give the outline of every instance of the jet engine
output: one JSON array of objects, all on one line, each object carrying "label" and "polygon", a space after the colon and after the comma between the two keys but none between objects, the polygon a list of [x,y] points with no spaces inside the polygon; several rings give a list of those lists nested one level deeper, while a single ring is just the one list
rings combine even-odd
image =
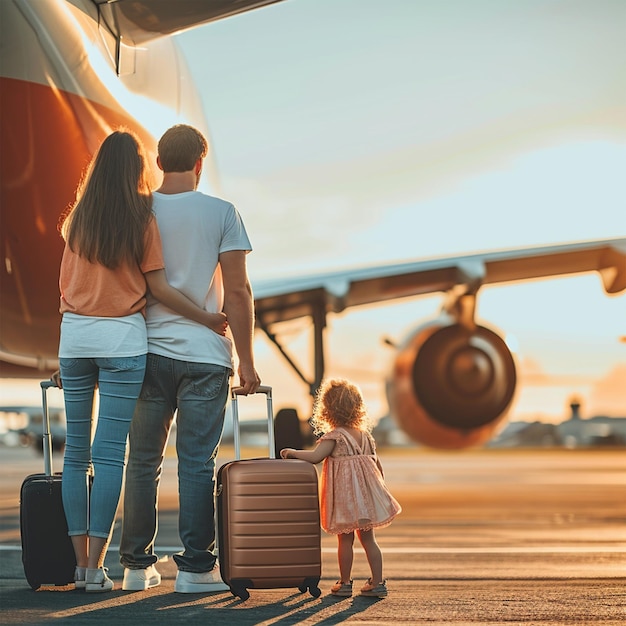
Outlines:
[{"label": "jet engine", "polygon": [[387,395],[391,412],[404,432],[417,442],[435,448],[458,449],[482,444],[491,439],[497,426],[504,418],[513,398],[516,385],[516,370],[513,356],[501,337],[491,330],[476,324],[469,325],[460,324],[445,315],[420,327],[410,335],[400,347],[393,364],[392,374],[387,385]]}]

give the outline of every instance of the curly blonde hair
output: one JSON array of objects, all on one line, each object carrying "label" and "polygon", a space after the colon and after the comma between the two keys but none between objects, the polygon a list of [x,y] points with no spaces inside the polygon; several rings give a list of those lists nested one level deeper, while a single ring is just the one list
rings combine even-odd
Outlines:
[{"label": "curly blonde hair", "polygon": [[317,393],[313,410],[313,415],[310,422],[315,434],[322,434],[341,426],[354,428],[370,432],[372,426],[368,417],[362,394],[359,387],[345,379],[336,378],[323,381]]}]

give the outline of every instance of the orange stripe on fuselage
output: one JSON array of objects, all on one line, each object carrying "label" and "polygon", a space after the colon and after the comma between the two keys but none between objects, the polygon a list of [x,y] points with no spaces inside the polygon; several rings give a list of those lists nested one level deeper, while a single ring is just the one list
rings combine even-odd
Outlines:
[{"label": "orange stripe on fuselage", "polygon": [[2,150],[0,207],[2,266],[0,270],[0,344],[3,351],[26,356],[53,358],[57,355],[60,318],[59,309],[58,272],[64,243],[56,229],[59,216],[73,200],[80,178],[94,151],[110,130],[124,125],[138,132],[150,152],[155,151],[154,139],[134,120],[121,110],[113,110],[70,93],[32,82],[0,77],[0,145]]}]

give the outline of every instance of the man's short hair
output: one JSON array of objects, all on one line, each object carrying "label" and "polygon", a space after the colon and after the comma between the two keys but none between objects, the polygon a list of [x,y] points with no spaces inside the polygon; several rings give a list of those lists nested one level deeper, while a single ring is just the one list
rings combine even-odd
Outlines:
[{"label": "man's short hair", "polygon": [[197,129],[185,124],[178,124],[168,129],[158,142],[158,154],[163,172],[186,172],[193,169],[198,159],[205,158],[208,152],[208,145],[206,139]]}]

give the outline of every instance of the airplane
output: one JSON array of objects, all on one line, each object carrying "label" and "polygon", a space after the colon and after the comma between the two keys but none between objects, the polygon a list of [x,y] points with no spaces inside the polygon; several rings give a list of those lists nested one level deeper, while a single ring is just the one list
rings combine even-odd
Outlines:
[{"label": "airplane", "polygon": [[[135,130],[144,142],[153,163],[157,136],[172,123],[186,121],[208,134],[201,103],[173,35],[185,29],[268,5],[280,0],[45,0],[3,0],[0,4],[0,41],[2,46],[0,143],[4,154],[1,165],[2,267],[0,271],[0,375],[5,378],[46,376],[56,369],[60,318],[58,311],[58,271],[63,245],[57,230],[58,215],[70,204],[83,169],[102,140],[113,128],[124,125]],[[606,294],[618,294],[626,289],[626,237],[523,249],[517,249],[369,267],[308,276],[254,282],[257,330],[265,334],[314,395],[324,376],[324,331],[328,314],[338,314],[348,308],[435,293],[444,294],[440,315],[419,325],[400,345],[387,384],[388,403],[398,425],[415,441],[434,447],[460,449],[488,442],[508,411],[517,383],[515,361],[499,333],[475,322],[474,316],[479,288],[489,285],[586,272],[599,272]],[[312,320],[314,379],[308,379],[279,339],[281,323],[301,317]],[[149,128],[153,108],[159,113],[160,128]]]},{"label": "airplane", "polygon": [[[433,319],[421,321],[396,348],[393,364],[386,383],[386,393],[391,413],[402,430],[413,440],[431,447],[457,449],[483,444],[491,439],[511,404],[517,383],[515,361],[504,339],[495,331],[474,321],[479,288],[490,285],[594,271],[599,273],[605,292],[613,295],[626,291],[626,238],[480,253],[462,256],[374,266],[285,279],[259,281],[254,284],[257,325],[277,347],[300,378],[315,392],[324,377],[324,331],[327,315],[341,313],[347,308],[433,293],[444,293],[440,312]],[[295,360],[288,354],[274,330],[275,325],[303,316],[309,316],[313,322],[314,380],[307,380]]]},{"label": "airplane", "polygon": [[[58,269],[64,243],[57,233],[58,216],[74,200],[75,190],[86,165],[103,139],[119,125],[133,129],[145,144],[156,177],[156,138],[173,123],[189,120],[209,137],[201,103],[183,55],[169,35],[180,30],[272,3],[277,0],[154,0],[109,2],[105,0],[1,0],[0,5],[0,32],[2,51],[0,105],[2,112],[0,127],[1,163],[2,270],[0,275],[2,376],[22,377],[33,371],[48,371],[55,368],[58,336]],[[146,126],[157,117],[160,128],[152,129]]]}]

